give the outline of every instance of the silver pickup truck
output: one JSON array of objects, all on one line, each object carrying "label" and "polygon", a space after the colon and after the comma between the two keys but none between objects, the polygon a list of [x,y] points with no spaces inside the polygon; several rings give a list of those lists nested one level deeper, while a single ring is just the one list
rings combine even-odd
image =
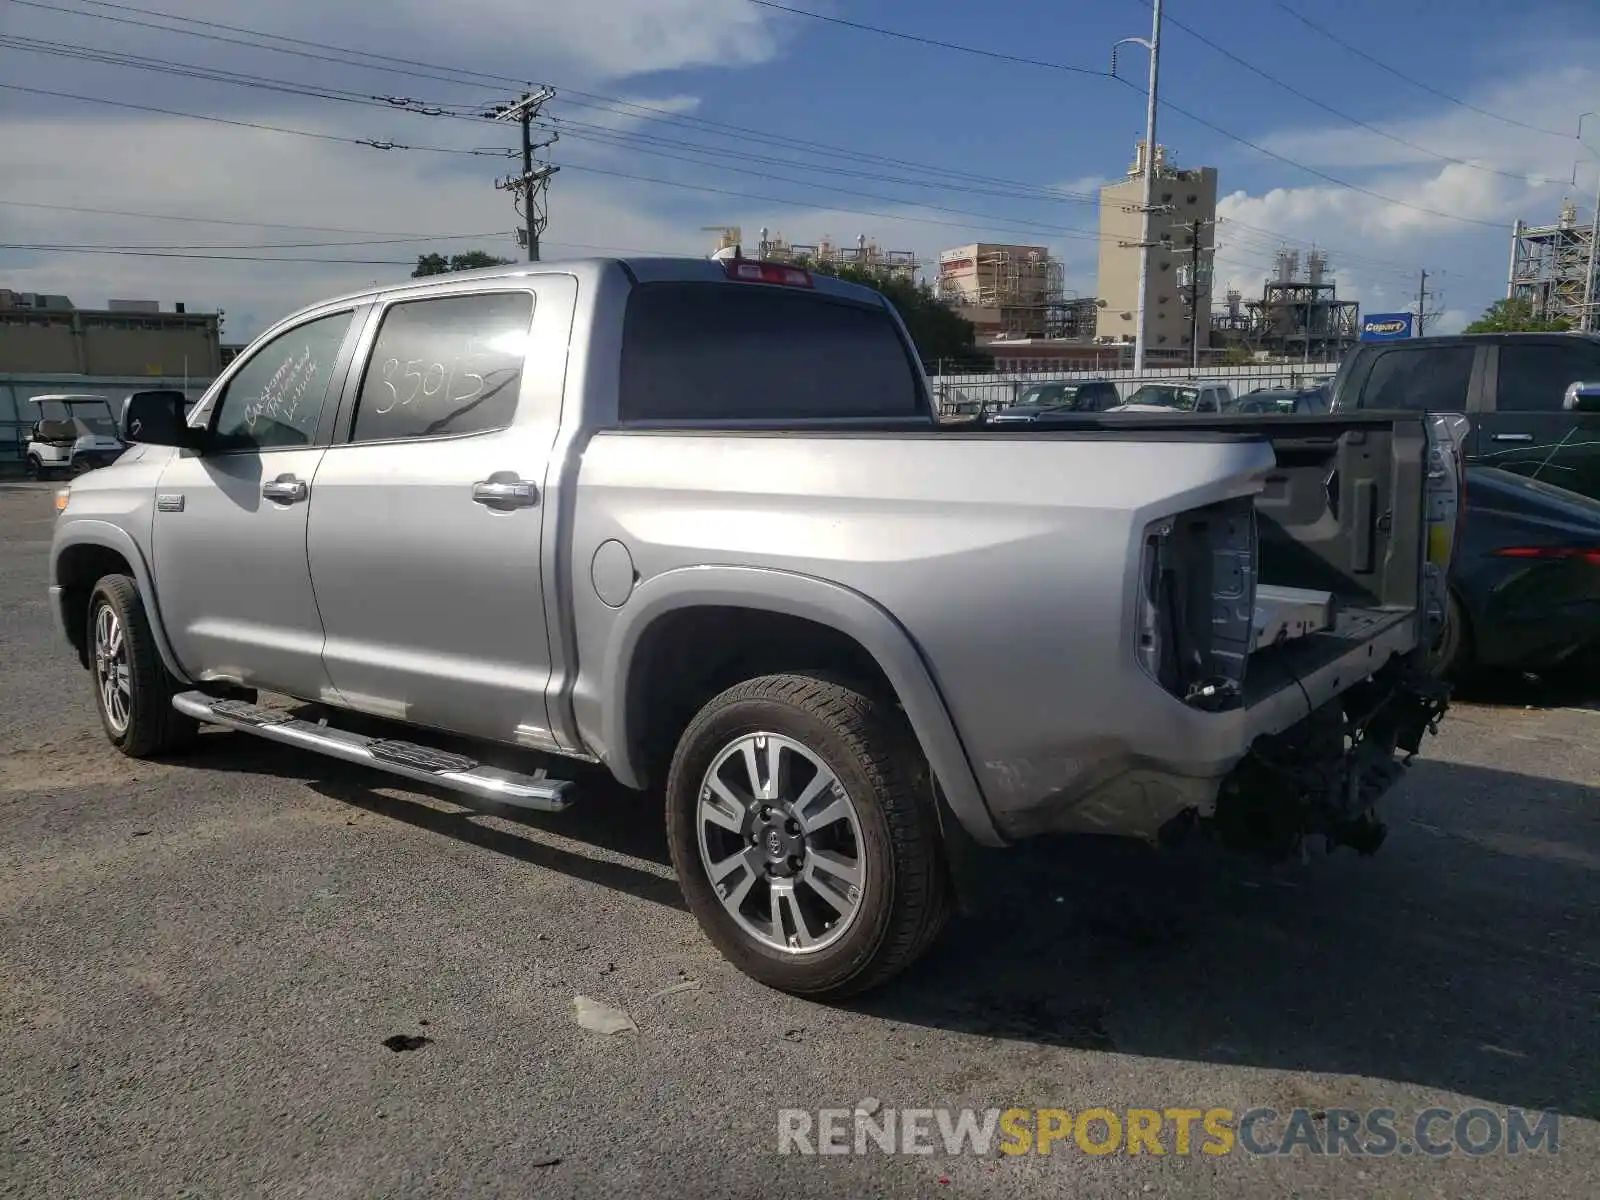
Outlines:
[{"label": "silver pickup truck", "polygon": [[331,300],[279,322],[230,365],[188,415],[158,394],[133,398],[124,417],[129,452],[60,495],[49,586],[62,632],[88,670],[107,737],[134,758],[173,753],[209,722],[502,804],[556,812],[582,800],[570,763],[599,764],[626,787],[662,789],[671,854],[685,897],[709,938],[749,975],[798,994],[838,997],[882,982],[930,944],[953,902],[955,846],[998,846],[1050,831],[1160,838],[1210,828],[1234,845],[1294,854],[1312,837],[1370,852],[1383,834],[1373,806],[1448,702],[1419,661],[1441,618],[1461,492],[1455,440],[1417,413],[1298,417],[1103,416],[1032,431],[939,427],[905,326],[879,293],[786,266],[741,260],[605,259],[470,272]]}]

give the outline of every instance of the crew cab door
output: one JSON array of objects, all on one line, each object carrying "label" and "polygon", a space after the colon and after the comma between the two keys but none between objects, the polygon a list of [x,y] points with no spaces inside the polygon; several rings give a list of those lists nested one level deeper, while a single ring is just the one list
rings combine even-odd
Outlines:
[{"label": "crew cab door", "polygon": [[317,473],[308,542],[311,574],[326,633],[323,663],[344,704],[359,711],[475,736],[538,746],[550,743],[545,701],[552,671],[540,553],[555,509],[546,476],[557,434],[576,282],[566,275],[431,290],[386,302],[371,324],[341,405],[337,434]]},{"label": "crew cab door", "polygon": [[1490,347],[1489,408],[1475,422],[1481,429],[1477,450],[1478,461],[1600,499],[1600,414],[1564,411],[1562,398],[1571,383],[1600,381],[1600,340],[1554,334],[1546,337],[1520,336]]},{"label": "crew cab door", "polygon": [[333,405],[352,355],[357,309],[321,313],[275,335],[240,358],[192,418],[206,429],[203,450],[179,450],[159,479],[151,534],[155,584],[163,619],[178,661],[193,678],[230,680],[313,700],[329,690],[321,659],[323,631],[313,594],[306,554],[307,515],[313,484],[332,427]]}]

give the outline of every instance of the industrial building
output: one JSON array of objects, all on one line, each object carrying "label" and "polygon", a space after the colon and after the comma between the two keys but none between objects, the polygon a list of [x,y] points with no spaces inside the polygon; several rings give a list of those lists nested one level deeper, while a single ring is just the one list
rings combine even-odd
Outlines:
[{"label": "industrial building", "polygon": [[[1214,248],[1218,177],[1215,167],[1179,168],[1168,164],[1165,146],[1154,147],[1154,203],[1145,322],[1147,352],[1152,359],[1189,357],[1195,307],[1201,313],[1200,328],[1205,339],[1211,307],[1210,263]],[[1146,142],[1140,140],[1126,179],[1100,189],[1097,341],[1111,343],[1136,341]],[[1197,221],[1200,269],[1197,282],[1191,287],[1187,270],[1194,265]]]},{"label": "industrial building", "polygon": [[1514,224],[1507,298],[1529,303],[1536,318],[1565,319],[1573,330],[1589,330],[1600,326],[1593,316],[1600,297],[1600,288],[1594,224],[1579,225],[1576,205],[1568,200],[1562,207],[1556,225],[1530,226],[1519,220]]},{"label": "industrial building", "polygon": [[979,337],[1034,338],[1062,336],[1059,328],[1069,319],[1063,310],[1064,275],[1062,265],[1044,246],[977,243],[941,251],[936,289],[937,296],[973,324]]},{"label": "industrial building", "polygon": [[165,312],[156,300],[111,300],[105,310],[78,309],[67,296],[20,292],[0,287],[0,373],[25,372],[92,376],[213,377],[221,367],[220,314],[187,312],[182,302]]},{"label": "industrial building", "polygon": [[921,265],[914,252],[906,250],[885,250],[862,233],[853,244],[839,245],[827,234],[815,243],[791,243],[778,233],[762,227],[757,243],[747,246],[742,240],[742,228],[735,226],[706,227],[703,231],[719,233],[717,251],[737,247],[747,256],[767,261],[796,263],[801,261],[840,266],[853,266],[891,277],[902,278],[913,283],[917,281]]},{"label": "industrial building", "polygon": [[1213,342],[1227,347],[1241,347],[1255,354],[1319,362],[1338,361],[1360,338],[1359,302],[1338,299],[1327,252],[1312,249],[1305,257],[1305,271],[1302,276],[1300,252],[1283,248],[1276,256],[1273,276],[1264,283],[1261,300],[1244,301],[1240,292],[1231,288],[1226,295],[1226,308],[1212,316]]}]

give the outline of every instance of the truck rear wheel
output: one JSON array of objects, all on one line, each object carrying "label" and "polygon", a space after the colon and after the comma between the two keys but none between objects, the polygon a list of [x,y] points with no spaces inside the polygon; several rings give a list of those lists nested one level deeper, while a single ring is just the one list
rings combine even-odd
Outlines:
[{"label": "truck rear wheel", "polygon": [[935,937],[948,914],[949,894],[938,824],[914,739],[893,707],[840,683],[801,673],[753,678],[720,694],[702,708],[680,738],[669,775],[666,801],[669,844],[679,884],[702,929],[731,962],[752,977],[779,990],[815,998],[842,998],[881,984],[913,961]]},{"label": "truck rear wheel", "polygon": [[88,659],[95,686],[96,705],[108,739],[128,757],[143,758],[170,752],[192,741],[198,730],[197,722],[173,709],[171,701],[178,687],[160,659],[141,596],[133,579],[124,575],[107,575],[98,581],[89,599],[87,634]]}]

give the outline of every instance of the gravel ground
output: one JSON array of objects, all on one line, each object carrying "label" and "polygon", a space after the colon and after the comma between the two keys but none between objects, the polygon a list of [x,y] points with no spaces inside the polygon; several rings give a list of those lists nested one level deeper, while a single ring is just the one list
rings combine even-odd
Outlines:
[{"label": "gravel ground", "polygon": [[[47,489],[0,484],[0,1194],[34,1197],[156,1196],[916,1195],[1592,1197],[1600,1138],[1600,710],[1590,705],[1460,704],[1389,804],[1390,838],[1380,854],[1263,868],[1196,851],[1164,857],[1090,843],[1050,840],[983,860],[990,895],[901,980],[858,1004],[830,1009],[769,992],[738,975],[710,951],[681,905],[666,860],[657,800],[598,785],[565,817],[509,819],[470,813],[446,797],[231,732],[209,732],[181,763],[129,763],[102,741],[85,676],[53,638],[43,590],[51,519]],[[851,1107],[867,1096],[894,1107],[1308,1108],[1321,1129],[1331,1109],[1395,1108],[1401,1128],[1428,1106],[1548,1109],[1560,1113],[1559,1154],[1412,1156],[1086,1155],[1066,1139],[1048,1156],[778,1155],[778,1108]],[[638,1030],[603,1036],[574,1022],[579,994],[627,1011]],[[395,1037],[429,1039],[408,1052],[385,1047]]]}]

